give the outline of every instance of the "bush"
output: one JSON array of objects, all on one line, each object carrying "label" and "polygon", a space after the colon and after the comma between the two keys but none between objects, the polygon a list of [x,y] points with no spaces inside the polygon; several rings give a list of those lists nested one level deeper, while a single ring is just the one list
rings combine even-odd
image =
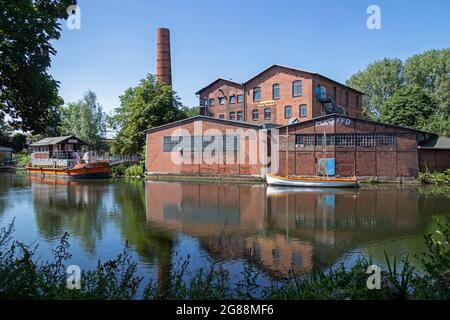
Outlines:
[{"label": "bush", "polygon": [[450,169],[445,170],[447,171],[441,172],[430,172],[428,169],[424,172],[419,173],[418,180],[423,183],[425,184],[444,185],[450,185]]},{"label": "bush", "polygon": [[[381,270],[381,289],[370,291],[367,287],[367,269],[372,263],[370,259],[361,258],[348,270],[342,265],[326,272],[319,268],[307,275],[298,275],[291,271],[283,278],[266,285],[258,284],[258,268],[250,264],[252,257],[246,260],[241,279],[233,286],[230,274],[225,268],[223,263],[211,262],[209,266],[194,269],[191,273],[187,272],[190,259],[180,260],[168,267],[162,279],[152,279],[145,287],[142,298],[147,299],[259,299],[439,299],[446,300],[450,299],[450,215],[444,223],[436,219],[438,230],[433,234],[425,235],[426,251],[421,256],[423,271],[417,272],[408,262],[408,257],[402,258],[402,268],[398,265],[395,257],[391,261],[386,254],[387,269]],[[55,250],[53,260],[37,263],[35,257],[35,248],[12,240],[13,224],[0,230],[0,299],[135,299],[143,279],[136,276],[137,264],[129,257],[127,248],[115,259],[103,263],[99,260],[96,269],[81,273],[81,290],[67,290],[67,277],[65,263],[70,259],[68,233],[64,234]]]},{"label": "bush", "polygon": [[16,154],[16,159],[15,159],[17,166],[22,167],[26,167],[31,161],[31,156],[30,154],[22,153],[17,155]]},{"label": "bush", "polygon": [[144,176],[144,169],[142,165],[138,164],[134,165],[133,165],[126,168],[125,172],[125,176],[132,177],[140,177]]},{"label": "bush", "polygon": [[125,174],[125,172],[128,166],[125,164],[120,164],[118,165],[112,166],[111,171],[113,176],[124,176]]}]

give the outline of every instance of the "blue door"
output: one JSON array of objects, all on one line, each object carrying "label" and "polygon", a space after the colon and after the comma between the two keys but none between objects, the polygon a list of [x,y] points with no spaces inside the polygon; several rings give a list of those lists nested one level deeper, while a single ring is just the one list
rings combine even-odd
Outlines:
[{"label": "blue door", "polygon": [[334,176],[335,174],[335,158],[319,158],[318,161],[318,174],[321,175],[326,174],[324,175],[330,176]]}]

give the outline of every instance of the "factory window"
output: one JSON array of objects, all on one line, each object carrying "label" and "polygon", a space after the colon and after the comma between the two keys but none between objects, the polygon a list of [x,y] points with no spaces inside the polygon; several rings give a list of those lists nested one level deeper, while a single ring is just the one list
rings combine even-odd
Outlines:
[{"label": "factory window", "polygon": [[377,140],[377,146],[383,146],[394,145],[395,143],[395,134],[391,133],[378,133],[376,134]]},{"label": "factory window", "polygon": [[253,90],[253,101],[260,101],[261,99],[261,91],[260,87],[254,87]]},{"label": "factory window", "polygon": [[266,108],[265,110],[264,108],[264,119],[268,120],[269,119],[271,118],[271,110],[270,108]]},{"label": "factory window", "polygon": [[219,103],[220,105],[224,105],[225,103],[225,97],[219,97],[218,100],[219,98]]},{"label": "factory window", "polygon": [[230,104],[234,104],[236,101],[236,97],[237,96],[234,95],[230,96],[229,101]]},{"label": "factory window", "polygon": [[299,106],[299,113],[300,117],[306,117],[307,115],[307,105],[305,104],[303,104]]},{"label": "factory window", "polygon": [[273,84],[273,100],[279,99],[280,97],[280,86],[277,82],[277,84]]},{"label": "factory window", "polygon": [[336,142],[335,140],[336,146],[354,146],[355,142],[355,139],[354,134],[336,134]]},{"label": "factory window", "polygon": [[294,97],[301,96],[302,94],[302,81],[300,80],[296,80],[298,81],[293,81],[292,86],[292,93]]},{"label": "factory window", "polygon": [[292,117],[292,107],[290,106],[285,106],[284,112],[284,116],[287,120],[288,119]]},{"label": "factory window", "polygon": [[242,95],[237,95],[237,103],[242,103],[244,100],[244,96]]},{"label": "factory window", "polygon": [[296,145],[305,146],[314,146],[315,142],[315,135],[313,134],[296,134],[295,137],[295,143]]},{"label": "factory window", "polygon": [[182,137],[180,136],[174,136],[176,137],[170,136],[164,136],[163,141],[163,151],[166,152],[172,152],[175,147],[182,141]]},{"label": "factory window", "polygon": [[242,111],[238,111],[237,114],[237,121],[242,121],[243,119],[243,112]]},{"label": "factory window", "polygon": [[223,114],[219,114],[219,119],[225,119],[225,115]]},{"label": "factory window", "polygon": [[371,133],[358,133],[356,139],[358,147],[359,146],[367,147],[371,147],[376,145],[376,135]]},{"label": "factory window", "polygon": [[215,104],[215,100],[216,99],[212,98],[210,99],[209,100],[209,106],[214,106]]},{"label": "factory window", "polygon": [[252,120],[258,120],[259,116],[259,112],[258,109],[254,109],[253,111],[252,109]]},{"label": "factory window", "polygon": [[229,120],[235,120],[235,112],[230,112],[229,115]]}]

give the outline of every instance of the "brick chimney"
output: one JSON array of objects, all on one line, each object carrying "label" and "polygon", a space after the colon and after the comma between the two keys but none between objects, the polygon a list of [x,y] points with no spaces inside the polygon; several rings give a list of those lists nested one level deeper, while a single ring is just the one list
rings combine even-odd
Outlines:
[{"label": "brick chimney", "polygon": [[169,29],[163,28],[157,28],[157,55],[156,74],[157,80],[165,82],[167,84],[172,85],[171,68],[170,40],[170,33]]}]

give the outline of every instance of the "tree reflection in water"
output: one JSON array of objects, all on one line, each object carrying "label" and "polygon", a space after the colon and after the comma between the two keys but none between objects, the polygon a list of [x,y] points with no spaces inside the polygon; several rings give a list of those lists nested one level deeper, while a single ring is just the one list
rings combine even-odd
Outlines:
[{"label": "tree reflection in water", "polygon": [[[415,186],[365,186],[358,190],[321,190],[269,188],[263,185],[234,185],[228,184],[161,182],[144,182],[139,180],[69,181],[42,179],[7,174],[0,176],[0,222],[7,223],[6,218],[23,215],[22,208],[33,210],[36,222],[15,226],[24,233],[28,227],[38,230],[45,241],[51,242],[67,231],[81,243],[81,249],[75,254],[88,256],[87,260],[92,261],[106,251],[119,253],[123,247],[118,246],[126,241],[139,258],[139,265],[144,267],[155,266],[160,286],[164,287],[169,279],[176,256],[183,256],[191,249],[216,261],[237,262],[247,259],[265,273],[276,276],[292,267],[298,272],[307,272],[315,266],[328,266],[344,260],[357,251],[381,256],[385,247],[395,253],[407,252],[413,254],[421,249],[416,242],[430,226],[432,215],[449,212],[450,200],[448,193]],[[17,199],[30,203],[26,206],[13,206]]]}]

